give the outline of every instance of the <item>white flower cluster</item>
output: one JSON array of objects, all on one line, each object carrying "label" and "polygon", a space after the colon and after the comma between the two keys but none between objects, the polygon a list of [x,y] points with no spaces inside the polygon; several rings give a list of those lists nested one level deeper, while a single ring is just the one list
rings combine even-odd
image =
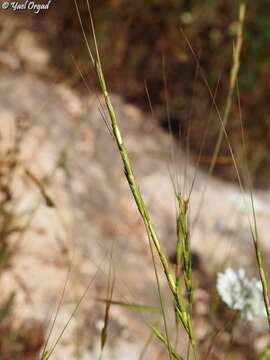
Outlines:
[{"label": "white flower cluster", "polygon": [[231,268],[227,268],[224,273],[218,273],[217,278],[217,284],[216,284],[218,292],[222,299],[231,309],[239,311],[242,319],[251,320],[257,317],[266,317],[266,312],[263,299],[261,283],[255,278],[249,279],[247,278],[243,269],[235,270]]}]

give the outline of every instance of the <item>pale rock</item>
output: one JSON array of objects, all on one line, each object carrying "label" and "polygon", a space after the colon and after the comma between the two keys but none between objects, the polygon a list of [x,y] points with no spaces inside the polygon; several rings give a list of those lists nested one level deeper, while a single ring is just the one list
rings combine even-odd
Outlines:
[{"label": "pale rock", "polygon": [[45,48],[41,47],[36,36],[31,32],[27,30],[21,30],[18,34],[14,44],[16,51],[21,60],[27,64],[32,71],[40,72],[44,70],[48,64],[50,60],[50,54]]}]

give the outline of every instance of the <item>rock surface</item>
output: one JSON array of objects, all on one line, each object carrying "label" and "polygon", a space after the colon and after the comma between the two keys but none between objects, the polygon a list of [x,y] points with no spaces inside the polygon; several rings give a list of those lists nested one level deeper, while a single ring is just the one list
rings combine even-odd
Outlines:
[{"label": "rock surface", "polygon": [[[74,359],[76,352],[81,354],[81,359],[98,359],[100,351],[100,336],[104,315],[104,303],[96,301],[106,297],[109,269],[112,261],[116,280],[114,294],[115,299],[130,303],[158,304],[155,281],[147,239],[142,222],[136,210],[123,173],[120,158],[113,140],[98,110],[100,106],[96,96],[82,97],[63,86],[49,85],[31,75],[3,75],[0,84],[0,96],[1,154],[5,154],[19,142],[18,164],[11,180],[12,202],[18,225],[25,227],[24,231],[10,240],[16,249],[10,268],[1,276],[1,287],[6,295],[16,288],[16,311],[19,317],[39,319],[51,326],[49,321],[55,312],[67,278],[67,285],[49,344],[51,346],[65,325],[86,288],[89,288],[80,306],[55,349],[52,359]],[[214,271],[225,263],[247,266],[254,255],[247,218],[248,212],[241,202],[241,194],[236,186],[213,179],[209,179],[198,171],[191,199],[191,225],[195,221],[192,236],[192,246],[205,264],[208,272]],[[175,247],[175,203],[169,173],[171,138],[157,127],[153,120],[131,105],[123,103],[119,97],[113,98],[126,141],[144,197],[152,215],[163,245],[170,254]],[[147,317],[116,306],[111,309],[109,336],[103,359],[137,359],[148,336],[144,322]],[[257,192],[255,196],[262,244],[269,252],[269,192]],[[194,169],[190,164],[185,170],[184,156],[180,151],[171,168],[176,170],[181,180],[185,179],[187,194],[193,177]],[[156,358],[161,349],[157,346],[150,349],[152,358]],[[54,206],[49,207],[45,196],[52,198]],[[208,186],[202,203],[202,193],[207,181]],[[167,293],[165,282],[161,280],[163,289]]]}]

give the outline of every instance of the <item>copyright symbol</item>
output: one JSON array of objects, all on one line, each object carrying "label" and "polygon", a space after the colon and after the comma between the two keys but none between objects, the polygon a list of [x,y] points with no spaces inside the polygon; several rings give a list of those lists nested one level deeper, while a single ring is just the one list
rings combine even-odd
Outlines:
[{"label": "copyright symbol", "polygon": [[6,2],[2,3],[2,9],[6,10],[6,8],[7,10],[9,6],[9,2]]}]

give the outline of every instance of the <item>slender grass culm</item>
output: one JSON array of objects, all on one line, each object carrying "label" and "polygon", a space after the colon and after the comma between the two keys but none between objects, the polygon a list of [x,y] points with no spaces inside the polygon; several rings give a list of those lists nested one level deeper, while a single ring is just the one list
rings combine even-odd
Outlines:
[{"label": "slender grass culm", "polygon": [[[234,91],[236,86],[238,75],[240,67],[240,58],[243,41],[243,35],[244,25],[246,10],[246,4],[243,2],[241,2],[239,8],[239,12],[238,29],[236,37],[236,43],[233,47],[233,63],[230,74],[229,89],[224,111],[223,120],[223,124],[224,128],[226,128],[230,115],[232,108],[232,104]],[[216,163],[221,146],[224,136],[224,132],[221,126],[220,129],[214,151],[211,161],[210,166],[208,171],[210,176],[212,174]]]},{"label": "slender grass culm", "polygon": [[[250,194],[250,201],[252,209],[252,220],[248,217],[250,231],[254,247],[255,255],[262,289],[262,293],[266,312],[269,332],[270,332],[270,309],[269,294],[265,270],[263,262],[263,255],[261,250],[257,226],[256,216],[250,176],[248,168],[247,150],[246,145],[241,114],[241,109],[239,104],[240,121],[242,130],[242,137],[245,159],[247,170],[247,181],[248,185],[246,189],[245,188],[241,179],[230,141],[226,129],[232,109],[233,95],[236,88],[239,99],[239,90],[237,86],[239,69],[240,69],[240,58],[243,42],[244,24],[246,13],[246,3],[242,1],[239,6],[238,30],[236,37],[236,43],[233,49],[233,62],[230,74],[229,89],[223,117],[221,115],[215,100],[215,97],[208,83],[206,76],[192,47],[188,39],[183,31],[181,31],[194,58],[206,87],[209,93],[220,124],[220,129],[214,151],[208,171],[208,175],[211,176],[213,172],[218,156],[223,139],[226,139],[237,177],[238,181],[245,205],[247,207],[246,200],[244,196],[245,190]],[[207,185],[202,193],[202,202],[205,195]]]},{"label": "slender grass culm", "polygon": [[[128,149],[126,148],[115,110],[108,89],[101,62],[89,1],[87,0],[94,44],[94,52],[90,47],[76,0],[74,0],[83,36],[98,82],[109,117],[109,131],[115,141],[121,158],[125,176],[147,233],[160,303],[161,312],[164,324],[165,335],[153,325],[149,325],[152,334],[165,345],[170,359],[182,360],[184,359],[177,351],[170,341],[167,322],[160,285],[158,270],[155,260],[156,255],[160,262],[173,300],[178,333],[178,324],[181,324],[186,334],[195,359],[198,359],[196,339],[192,318],[193,296],[191,250],[190,242],[191,238],[188,217],[188,212],[190,196],[186,199],[180,191],[174,191],[178,206],[176,224],[177,236],[175,273],[170,267],[167,256],[162,248],[153,222],[140,190],[129,155]],[[223,117],[221,117],[209,85],[207,86],[213,101],[213,105],[217,112],[220,123],[220,129],[213,156],[209,169],[209,174],[212,174],[224,136],[227,141],[237,174],[242,193],[243,188],[233,151],[228,138],[226,127],[231,111],[234,91],[236,86],[240,63],[240,56],[243,39],[243,28],[246,8],[244,3],[241,3],[239,9],[239,27],[233,53],[233,63],[230,78],[229,91]],[[251,192],[254,226],[250,226],[255,249],[257,263],[259,270],[263,296],[270,329],[270,315],[267,285],[258,238],[257,226],[252,194]],[[109,307],[112,297],[112,293],[106,306]],[[183,274],[183,287],[180,281]],[[207,81],[203,72],[203,80]],[[189,351],[187,357],[189,360]]]},{"label": "slender grass culm", "polygon": [[[233,64],[230,75],[229,92],[227,98],[223,119],[223,126],[226,128],[232,108],[232,104],[233,94],[237,84],[237,80],[240,67],[240,57],[243,41],[243,33],[246,10],[246,6],[245,2],[241,2],[239,8],[239,22],[236,43],[233,50]],[[251,180],[249,175],[249,171],[247,171],[248,181],[248,190],[250,194],[250,199],[252,207],[253,226],[250,220],[249,221],[251,234],[255,252],[257,265],[261,282],[264,302],[266,311],[269,331],[270,333],[270,307],[268,289],[266,277],[263,262],[263,256],[260,247],[255,210],[254,205],[254,201],[251,184]],[[224,132],[221,126],[209,169],[209,176],[213,172],[224,135]],[[243,144],[246,163],[248,163],[245,137],[242,130]],[[243,129],[242,119],[240,115],[241,127]],[[243,189],[241,182],[239,186]]]},{"label": "slender grass culm", "polygon": [[[110,118],[112,133],[118,148],[122,161],[124,169],[124,172],[137,207],[145,226],[149,241],[150,248],[151,250],[153,244],[161,263],[167,282],[175,303],[176,311],[180,321],[188,336],[192,348],[195,354],[195,338],[190,314],[186,311],[183,298],[179,292],[175,282],[173,274],[170,269],[166,255],[161,246],[154,226],[149,213],[142,196],[134,173],[132,164],[129,157],[128,151],[124,144],[120,128],[119,129],[118,121],[107,87],[103,72],[98,49],[92,17],[89,4],[87,0],[95,47],[96,59],[94,56],[88,42],[76,0],[74,0],[83,35],[89,54],[93,66],[97,77],[98,81],[106,106]],[[166,325],[165,315],[163,311],[164,324],[166,333],[166,341],[164,341],[168,349],[170,358],[175,357],[176,355],[169,341]],[[156,278],[158,287],[159,281],[157,272],[155,269]],[[163,308],[160,291],[159,293],[161,306]],[[160,333],[159,339],[164,338]],[[155,334],[159,333],[155,329]],[[182,358],[177,355],[180,360]]]}]

